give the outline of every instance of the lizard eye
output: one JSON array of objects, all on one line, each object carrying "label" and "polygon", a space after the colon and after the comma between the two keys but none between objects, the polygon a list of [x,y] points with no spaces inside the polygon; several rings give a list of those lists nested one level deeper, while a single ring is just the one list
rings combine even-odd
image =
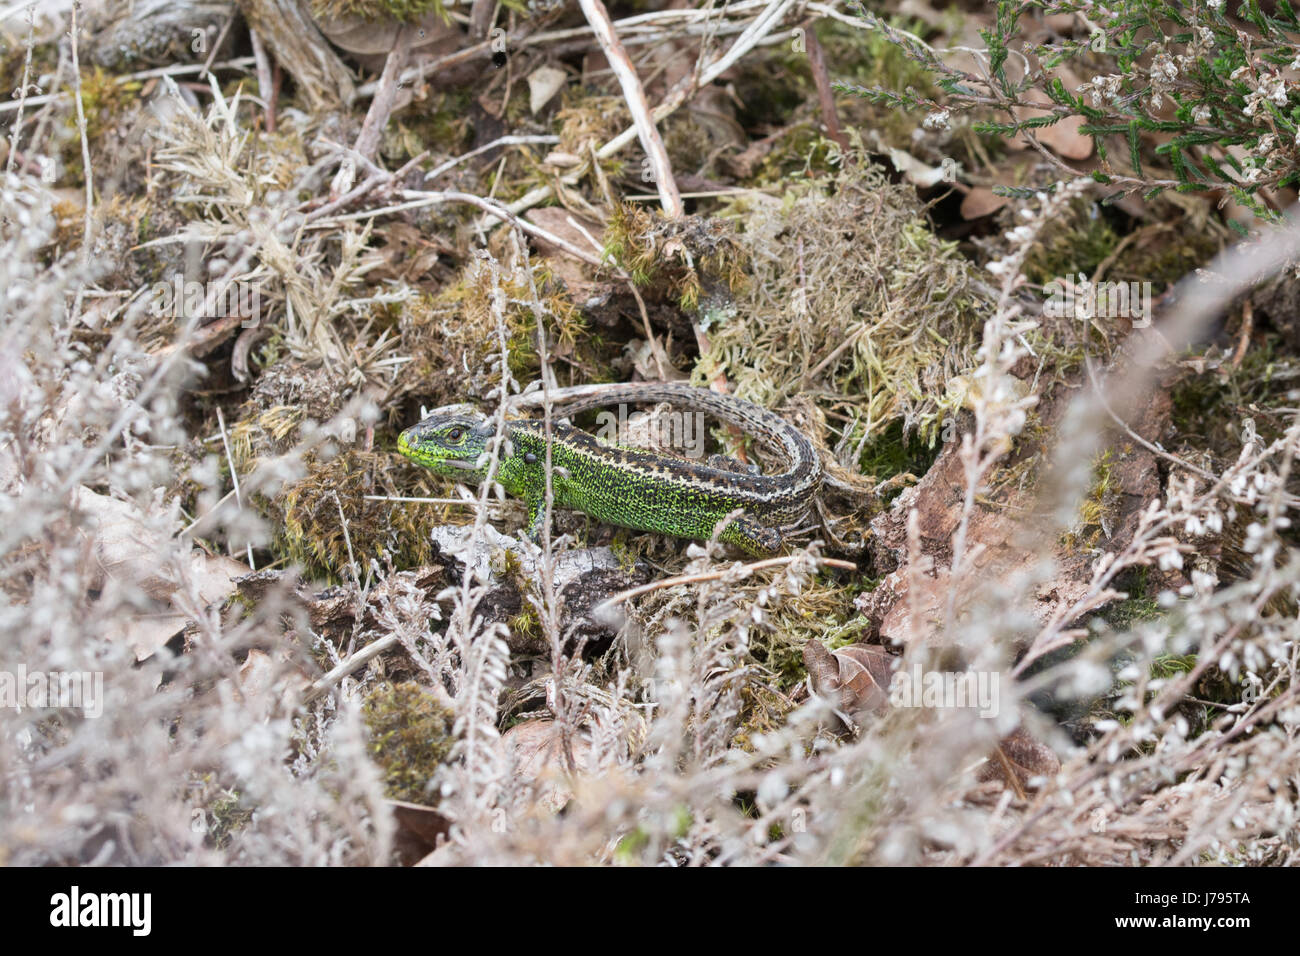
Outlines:
[{"label": "lizard eye", "polygon": [[459,443],[464,436],[464,429],[460,427],[455,427],[447,432],[447,440],[453,443]]}]

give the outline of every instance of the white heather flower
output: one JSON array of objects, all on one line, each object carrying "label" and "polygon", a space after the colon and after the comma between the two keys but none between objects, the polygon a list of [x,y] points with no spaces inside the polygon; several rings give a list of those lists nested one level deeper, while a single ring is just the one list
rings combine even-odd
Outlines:
[{"label": "white heather flower", "polygon": [[1172,58],[1167,53],[1160,53],[1155,56],[1150,68],[1150,74],[1153,81],[1172,82],[1178,77],[1178,69]]},{"label": "white heather flower", "polygon": [[950,111],[946,110],[937,110],[931,112],[925,116],[922,122],[923,128],[927,130],[945,130],[949,128],[950,122]]},{"label": "white heather flower", "polygon": [[1212,113],[1209,106],[1202,104],[1194,108],[1192,114],[1193,121],[1199,124],[1206,123],[1210,120]]},{"label": "white heather flower", "polygon": [[1251,553],[1258,551],[1262,544],[1265,532],[1263,526],[1258,523],[1251,523],[1246,530],[1246,538],[1243,544],[1243,548],[1246,552]]},{"label": "white heather flower", "polygon": [[1280,75],[1270,74],[1261,78],[1259,90],[1277,105],[1285,105],[1288,99],[1286,82]]},{"label": "white heather flower", "polygon": [[1160,554],[1158,561],[1158,565],[1161,570],[1170,570],[1177,569],[1181,570],[1183,566],[1183,561],[1181,553],[1175,548],[1169,548]]},{"label": "white heather flower", "polygon": [[996,276],[1002,276],[1010,267],[1009,263],[999,259],[989,261],[985,267],[987,271]]}]

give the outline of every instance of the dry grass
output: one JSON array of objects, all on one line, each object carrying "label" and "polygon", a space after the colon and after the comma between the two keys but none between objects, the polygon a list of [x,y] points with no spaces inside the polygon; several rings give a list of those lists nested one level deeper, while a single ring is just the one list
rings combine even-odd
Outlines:
[{"label": "dry grass", "polygon": [[[836,153],[778,198],[745,186],[673,224],[630,202],[641,185],[599,156],[622,128],[604,90],[566,90],[565,110],[538,120],[504,97],[502,114],[526,135],[558,134],[564,154],[543,178],[570,213],[599,217],[609,255],[599,270],[444,195],[362,225],[346,216],[403,203],[404,178],[456,156],[434,141],[366,165],[320,117],[282,106],[277,133],[265,133],[264,110],[215,73],[198,88],[162,81],[151,107],[121,107],[152,130],[149,160],[126,156],[121,194],[73,208],[19,158],[48,153],[71,128],[95,166],[115,116],[76,123],[72,96],[38,103],[10,133],[0,215],[0,745],[0,863],[387,864],[406,854],[394,799],[432,807],[448,836],[427,862],[529,864],[1296,864],[1300,765],[1294,464],[1300,433],[1286,347],[1267,364],[1277,388],[1238,384],[1228,348],[1185,354],[1210,317],[1257,281],[1245,264],[1285,265],[1298,242],[1287,227],[1206,265],[1226,279],[1202,303],[1194,275],[1156,332],[1097,321],[1089,332],[1046,320],[1026,275],[1060,252],[1060,225],[1096,199],[1086,182],[1009,203],[1006,230],[973,249],[940,239],[911,186],[891,184],[859,149]],[[458,492],[391,455],[395,434],[429,404],[477,398],[500,425],[524,384],[629,377],[655,369],[652,358],[800,417],[833,464],[827,504],[790,562],[755,570],[706,545],[620,532],[605,553],[597,526],[558,512],[540,549],[513,536],[521,517],[484,487]],[[857,692],[809,692],[807,643],[877,647],[900,671],[974,671],[998,680],[997,710],[861,705]],[[1207,441],[1187,426],[1151,439],[1129,426],[1183,363],[1179,388],[1231,393],[1259,416]],[[597,562],[684,582],[627,601],[602,639],[562,596],[573,565]],[[199,280],[210,304],[230,282],[257,292],[257,321],[203,321],[150,311],[154,282]],[[44,700],[8,707],[2,679],[23,672],[102,674],[102,714]],[[521,151],[524,161],[458,168],[457,188],[527,209],[544,159]],[[921,453],[939,457],[914,489],[878,486]],[[695,14],[662,12],[690,51]],[[328,191],[344,162],[359,172],[345,199]],[[874,533],[870,550],[847,548],[834,528]],[[880,449],[890,426],[909,438],[893,460]],[[860,570],[829,569],[821,559],[848,555]],[[1221,406],[1177,391],[1183,409]],[[1143,455],[1145,485],[1122,471]],[[592,253],[575,225],[562,238]],[[74,89],[66,57],[56,85]]]}]

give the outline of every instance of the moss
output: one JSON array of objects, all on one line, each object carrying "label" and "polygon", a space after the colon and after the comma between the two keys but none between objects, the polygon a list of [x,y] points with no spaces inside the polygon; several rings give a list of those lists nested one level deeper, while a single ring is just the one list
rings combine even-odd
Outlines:
[{"label": "moss", "polygon": [[1120,239],[1108,216],[1096,203],[1086,199],[1079,199],[1070,205],[1070,214],[1046,226],[1025,262],[1024,274],[1034,283],[1044,284],[1061,277],[1072,277],[1080,273],[1091,276],[1104,259],[1114,251]]},{"label": "moss", "polygon": [[[16,31],[12,33],[0,28],[0,89],[4,89],[6,98],[18,99],[21,91],[27,52],[25,42],[26,24],[22,23],[20,33],[18,25],[21,21],[14,19],[6,22],[4,26]],[[31,51],[32,60],[28,77],[28,96],[38,95],[33,86],[38,83],[40,76],[54,76],[59,63],[58,42],[34,43]]]},{"label": "moss", "polygon": [[606,229],[603,257],[613,261],[629,274],[636,285],[656,289],[660,297],[673,297],[681,309],[689,313],[704,309],[715,315],[720,305],[714,296],[724,296],[742,286],[747,258],[731,227],[724,221],[695,216],[669,220],[635,203],[618,205]]},{"label": "moss", "polygon": [[255,808],[246,804],[243,795],[237,789],[221,786],[214,774],[209,773],[201,776],[194,774],[190,778],[191,799],[193,806],[191,826],[203,833],[206,845],[219,850],[229,847],[234,835],[249,825],[253,819]]},{"label": "moss", "polygon": [[[432,496],[423,471],[398,465],[395,454],[349,449],[328,460],[307,456],[307,477],[287,485],[271,499],[260,499],[277,530],[274,546],[279,555],[306,568],[311,573],[336,582],[349,577],[349,559],[354,556],[362,575],[371,560],[387,553],[398,571],[427,564],[432,559],[432,547],[427,534],[428,511],[406,503],[370,500],[366,496]],[[409,473],[415,474],[416,488],[403,487],[401,480]]]},{"label": "moss", "polygon": [[637,862],[641,854],[650,843],[650,835],[643,827],[639,826],[620,838],[613,852],[614,861],[619,864],[626,865],[632,864]]},{"label": "moss", "polygon": [[540,623],[536,609],[526,602],[519,614],[508,620],[507,626],[513,636],[524,640],[531,640],[540,637]]},{"label": "moss", "polygon": [[[554,118],[560,125],[558,151],[583,158],[589,157],[591,145],[599,147],[626,128],[631,119],[623,97],[615,95],[598,95],[585,88],[565,87],[561,93],[561,107]],[[608,173],[612,168],[602,166]]]},{"label": "moss", "polygon": [[[491,269],[476,263],[466,268],[458,279],[435,297],[422,297],[409,304],[399,322],[400,346],[409,360],[399,375],[394,397],[410,394],[432,399],[433,406],[489,395],[500,380],[491,367],[500,350],[495,304],[496,282],[500,281],[509,368],[519,382],[534,379],[540,367],[536,346],[538,322],[527,281],[513,272],[504,281],[495,279]],[[597,350],[604,342],[587,334],[587,321],[544,261],[532,262],[552,354],[564,354],[575,369],[597,369],[606,366],[609,358]]]},{"label": "moss", "polygon": [[1156,656],[1153,660],[1150,667],[1150,676],[1154,679],[1166,680],[1190,672],[1195,668],[1197,661],[1197,655],[1178,655],[1163,653]]},{"label": "moss", "polygon": [[383,683],[368,694],[362,708],[363,719],[369,732],[371,755],[383,771],[385,793],[389,798],[417,803],[430,803],[428,784],[437,769],[450,755],[454,741],[453,731],[454,715],[439,703],[433,694],[413,682]]},{"label": "moss", "polygon": [[750,682],[741,689],[741,710],[737,728],[731,739],[731,747],[753,753],[755,736],[772,734],[780,729],[793,707],[789,697],[762,683]]},{"label": "moss", "polygon": [[408,111],[392,122],[383,139],[384,156],[394,162],[405,162],[427,149],[453,155],[462,152],[472,131],[471,106],[472,99],[467,91],[459,89],[432,94],[421,110],[413,113]]},{"label": "moss", "polygon": [[[879,31],[863,31],[845,24],[824,22],[817,29],[829,62],[834,65],[833,79],[863,86],[877,86],[893,90],[915,89],[922,96],[933,96],[936,91],[927,72],[906,54],[904,50]],[[860,125],[879,130],[890,145],[907,149],[921,117],[914,113],[878,106],[859,99],[847,100],[853,111],[848,117]],[[891,25],[920,36],[931,31],[923,22],[894,17],[889,20]],[[960,36],[960,24],[955,24],[949,36]]]},{"label": "moss", "polygon": [[803,661],[803,647],[810,640],[818,640],[833,649],[855,642],[869,629],[869,624],[854,605],[857,594],[870,590],[872,581],[860,578],[846,584],[830,572],[820,574],[799,593],[786,596],[769,614],[770,628],[755,631],[751,636],[750,652],[753,659],[773,674],[775,687],[785,690],[795,687],[806,678]]},{"label": "moss", "polygon": [[974,287],[973,269],[954,244],[938,240],[929,229],[913,188],[891,184],[880,168],[861,155],[831,177],[790,185],[780,202],[748,195],[728,202],[728,212],[746,225],[735,241],[749,274],[737,285],[735,320],[719,316],[709,328],[709,350],[699,358],[694,375],[705,382],[721,375],[734,383],[737,396],[773,406],[798,393],[831,396],[847,434],[878,433],[894,421],[929,445],[941,429],[941,401],[951,377],[973,366],[983,321],[981,293]]},{"label": "moss", "polygon": [[208,820],[206,838],[210,845],[218,849],[223,849],[230,844],[233,834],[246,826],[252,821],[254,813],[253,809],[244,805],[240,794],[233,790],[223,790],[213,802],[208,805]]},{"label": "moss", "polygon": [[1110,522],[1119,504],[1120,490],[1119,482],[1115,472],[1116,457],[1113,449],[1107,448],[1093,459],[1093,479],[1088,490],[1079,504],[1075,523],[1062,537],[1063,544],[1071,550],[1093,547],[1103,535],[1110,537]]},{"label": "moss", "polygon": [[1251,418],[1261,439],[1267,443],[1280,438],[1289,423],[1287,394],[1295,385],[1298,369],[1285,344],[1275,333],[1269,332],[1250,343],[1239,366],[1235,368],[1229,362],[1203,372],[1188,371],[1171,389],[1172,421],[1181,441],[1212,452],[1225,464],[1235,461],[1242,444],[1241,430],[1243,418]]},{"label": "moss", "polygon": [[[82,107],[86,123],[86,139],[92,149],[103,134],[110,129],[131,103],[135,102],[143,85],[142,81],[117,82],[114,75],[97,66],[82,71],[81,84]],[[69,176],[78,180],[84,178],[84,172],[76,110],[68,110],[63,121],[69,134],[65,139],[61,155]]]},{"label": "moss", "polygon": [[[755,184],[782,183],[789,175],[818,176],[830,173],[838,147],[818,134],[817,90],[809,68],[806,38],[794,38],[787,43],[773,46],[766,52],[744,58],[736,67],[733,83],[741,105],[736,118],[744,129],[794,127],[773,148],[754,180]],[[833,81],[895,89],[914,88],[929,96],[934,92],[928,74],[882,34],[823,19],[814,27]],[[889,145],[907,149],[920,118],[902,111],[877,106],[856,98],[838,96],[837,106],[843,125],[876,131]],[[924,24],[895,18],[891,23],[914,32],[924,32]]]},{"label": "moss", "polygon": [[603,257],[611,260],[626,272],[637,286],[647,286],[657,277],[661,267],[661,261],[656,252],[652,237],[652,214],[639,204],[621,204],[615,208],[606,229]]},{"label": "moss", "polygon": [[940,447],[937,441],[932,441],[929,446],[915,437],[910,439],[905,435],[902,420],[896,420],[891,422],[879,433],[865,445],[858,461],[862,474],[880,478],[906,473],[919,476],[925,474],[938,456]]}]

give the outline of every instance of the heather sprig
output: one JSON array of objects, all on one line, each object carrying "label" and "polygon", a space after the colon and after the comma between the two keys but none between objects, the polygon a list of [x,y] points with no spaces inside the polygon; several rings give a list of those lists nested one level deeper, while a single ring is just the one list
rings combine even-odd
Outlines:
[{"label": "heather sprig", "polygon": [[[1263,219],[1279,216],[1271,191],[1300,182],[1300,86],[1285,73],[1300,66],[1300,20],[1290,2],[1280,0],[1270,15],[1254,0],[1244,2],[1231,17],[1222,2],[1173,3],[1162,0],[1124,0],[1111,4],[1000,0],[992,26],[979,32],[986,46],[977,53],[978,74],[951,65],[940,50],[860,9],[860,16],[933,74],[943,96],[932,100],[911,88],[895,91],[840,84],[839,89],[899,108],[924,109],[945,122],[952,113],[972,114],[974,132],[1011,138],[1020,135],[1067,178],[1088,174],[1072,167],[1038,142],[1035,131],[1072,116],[1084,119],[1081,132],[1092,137],[1102,165],[1090,175],[1101,183],[1118,187],[1109,200],[1140,191],[1149,199],[1168,189],[1184,192],[1223,190]],[[1027,39],[1032,21],[1063,14],[1074,15],[1073,34],[1035,43]],[[1071,82],[1079,74],[1090,77],[1083,83]],[[1164,139],[1152,147],[1151,133]]]}]

